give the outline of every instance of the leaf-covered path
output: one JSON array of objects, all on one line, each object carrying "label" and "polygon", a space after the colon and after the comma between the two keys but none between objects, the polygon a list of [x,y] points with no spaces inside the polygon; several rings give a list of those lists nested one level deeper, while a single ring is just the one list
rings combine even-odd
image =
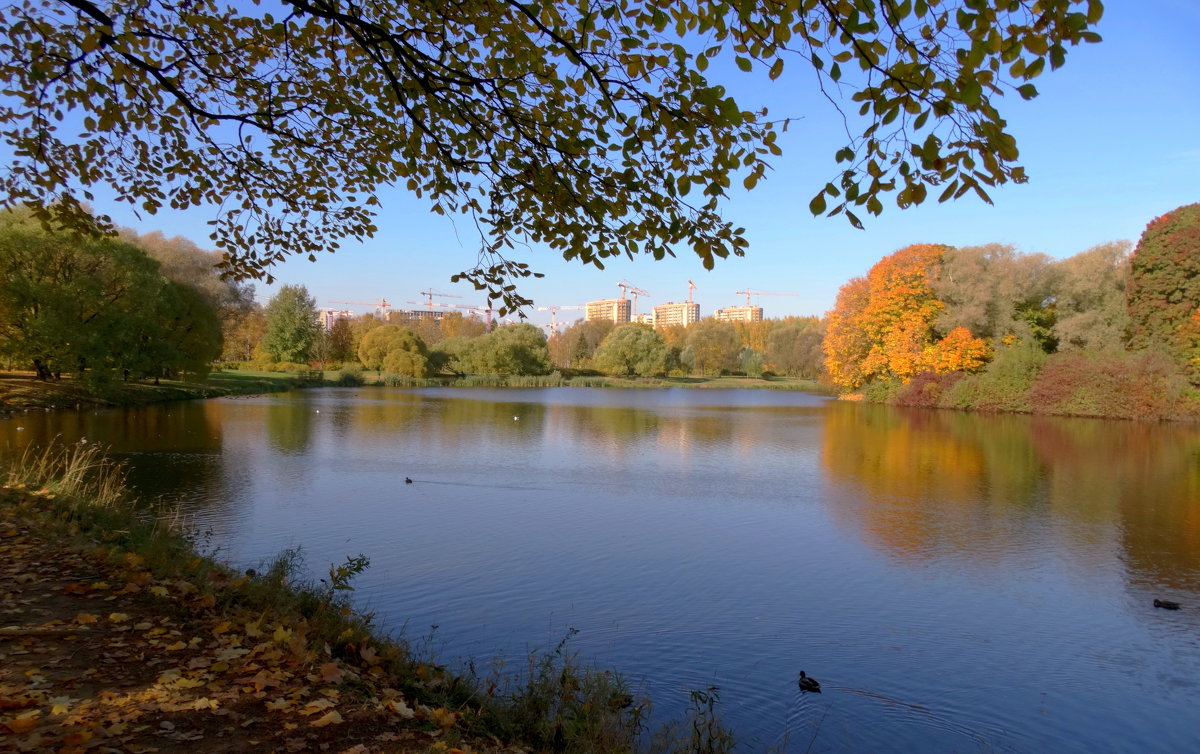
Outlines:
[{"label": "leaf-covered path", "polygon": [[[269,614],[238,608],[236,600],[220,600],[190,579],[153,576],[141,555],[77,549],[62,539],[51,540],[16,510],[14,490],[0,491],[0,751],[119,752],[187,751],[472,752],[450,732],[458,719],[455,711],[422,707],[389,686],[389,678],[375,650],[363,647],[352,662],[333,658],[303,620],[278,621]],[[214,569],[203,576],[235,590],[240,579]],[[36,495],[22,493],[23,505],[36,504]]]}]

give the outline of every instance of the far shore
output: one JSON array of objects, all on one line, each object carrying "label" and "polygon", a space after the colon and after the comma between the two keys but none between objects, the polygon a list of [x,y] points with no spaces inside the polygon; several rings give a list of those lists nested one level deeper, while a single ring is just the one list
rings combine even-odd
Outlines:
[{"label": "far shore", "polygon": [[[298,373],[237,370],[215,370],[201,381],[161,380],[156,384],[151,380],[114,381],[98,384],[78,380],[67,374],[62,380],[39,381],[32,371],[0,371],[0,414],[32,409],[49,410],[135,405],[226,396],[282,392],[302,387],[326,387],[339,385],[340,372],[325,371],[319,381],[306,380]],[[695,376],[650,378],[594,376],[561,377],[556,375],[524,377],[489,375],[405,380],[365,373],[361,380],[368,385],[391,384],[410,387],[550,387],[559,386],[625,388],[764,389],[829,393],[815,381],[783,377],[761,378],[731,375],[710,377]]]}]

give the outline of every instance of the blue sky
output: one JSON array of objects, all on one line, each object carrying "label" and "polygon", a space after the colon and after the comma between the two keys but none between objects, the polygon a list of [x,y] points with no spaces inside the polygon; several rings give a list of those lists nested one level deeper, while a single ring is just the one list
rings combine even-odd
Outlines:
[{"label": "blue sky", "polygon": [[[839,287],[892,251],[911,243],[930,242],[961,246],[997,242],[1061,258],[1111,240],[1136,240],[1150,219],[1183,204],[1200,202],[1200,47],[1194,40],[1200,25],[1200,3],[1195,0],[1110,1],[1099,29],[1104,42],[1071,49],[1064,68],[1035,80],[1041,95],[1029,103],[1009,95],[999,105],[1018,141],[1029,183],[993,190],[994,207],[973,198],[901,211],[891,204],[880,217],[864,217],[866,231],[852,229],[843,218],[812,218],[806,207],[815,190],[836,174],[833,152],[845,142],[838,115],[816,95],[811,74],[797,60],[782,79],[770,85],[762,74],[730,75],[727,83],[744,108],[768,103],[773,116],[799,116],[780,143],[784,150],[768,180],[749,193],[737,188],[722,211],[747,229],[751,247],[744,258],[721,260],[709,272],[684,248],[678,258],[657,262],[649,257],[611,262],[603,271],[566,262],[547,250],[533,248],[514,256],[547,276],[521,286],[537,306],[574,305],[619,294],[618,283],[625,279],[651,293],[638,308],[687,298],[689,278],[699,287],[694,295],[706,317],[716,308],[745,303],[733,292],[746,288],[798,295],[756,297],[768,317],[820,314],[830,309]],[[382,296],[399,308],[424,300],[417,292],[428,288],[462,297],[440,302],[482,304],[486,299],[466,284],[451,284],[448,277],[475,264],[472,226],[430,214],[426,204],[397,191],[386,193],[378,237],[311,261],[296,258],[276,266],[276,285],[257,284],[258,293],[267,297],[282,284],[305,284],[321,306],[335,300],[372,301]],[[206,246],[208,210],[136,218],[122,205],[96,205],[124,226],[184,235]],[[549,312],[529,311],[530,322],[549,322]]]}]

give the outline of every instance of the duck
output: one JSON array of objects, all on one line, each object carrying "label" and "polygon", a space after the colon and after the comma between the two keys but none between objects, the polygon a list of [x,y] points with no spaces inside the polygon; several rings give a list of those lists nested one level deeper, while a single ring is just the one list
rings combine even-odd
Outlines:
[{"label": "duck", "polygon": [[805,671],[801,670],[799,675],[798,684],[801,691],[820,693],[821,690],[819,682],[813,678],[806,676]]},{"label": "duck", "polygon": [[412,484],[413,482],[413,480],[409,477],[406,476],[405,479],[405,483],[408,484]]},{"label": "duck", "polygon": [[1154,599],[1153,603],[1155,608],[1161,608],[1169,610],[1179,610],[1181,607],[1180,603],[1174,601],[1166,600]]}]

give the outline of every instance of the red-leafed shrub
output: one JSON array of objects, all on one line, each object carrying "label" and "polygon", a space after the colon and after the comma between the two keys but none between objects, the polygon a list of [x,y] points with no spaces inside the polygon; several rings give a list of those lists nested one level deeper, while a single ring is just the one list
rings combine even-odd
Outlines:
[{"label": "red-leafed shrub", "polygon": [[964,372],[949,372],[945,373],[923,372],[916,375],[893,395],[888,402],[893,405],[928,408],[933,408],[944,405],[944,396],[964,376]]},{"label": "red-leafed shrub", "polygon": [[1186,382],[1178,365],[1169,356],[1157,351],[1144,351],[1132,353],[1115,352],[1096,354],[1077,352],[1060,353],[1050,357],[1031,386],[1030,401],[1034,413],[1079,416],[1099,416],[1134,419],[1164,419],[1174,415]]}]

